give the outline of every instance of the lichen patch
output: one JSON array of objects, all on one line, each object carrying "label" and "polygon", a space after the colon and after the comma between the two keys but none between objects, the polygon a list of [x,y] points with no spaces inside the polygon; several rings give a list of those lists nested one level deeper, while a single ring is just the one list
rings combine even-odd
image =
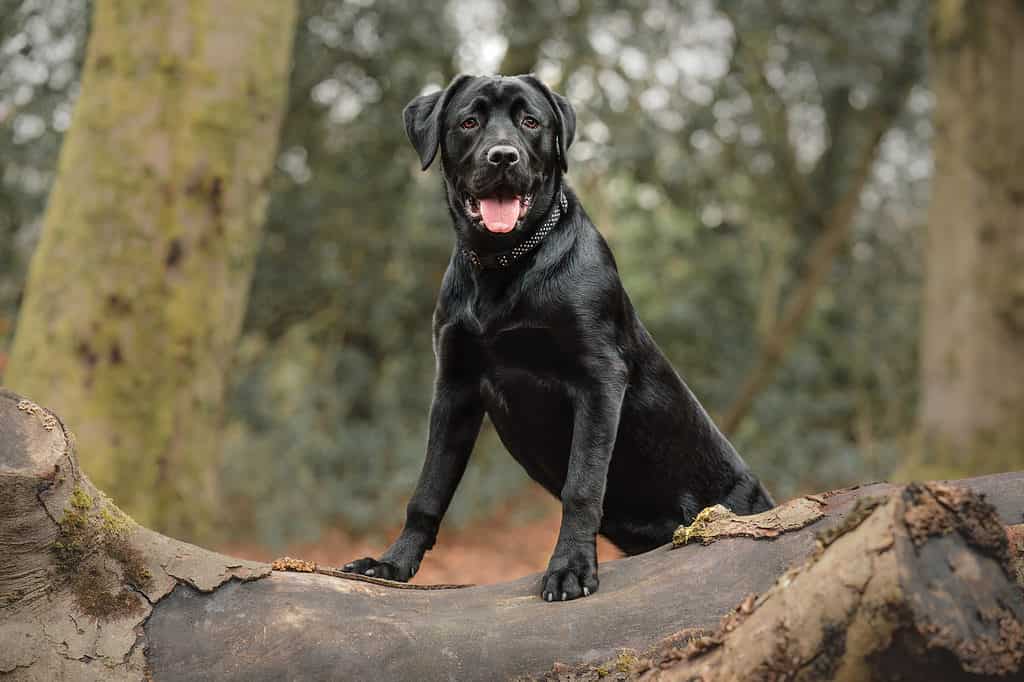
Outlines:
[{"label": "lichen patch", "polygon": [[272,570],[277,571],[306,572],[316,572],[316,563],[309,561],[286,556],[275,559],[271,564]]},{"label": "lichen patch", "polygon": [[717,505],[703,509],[689,526],[680,526],[673,535],[673,546],[677,547],[697,541],[705,545],[725,537],[748,537],[758,539],[769,539],[777,537],[786,532],[800,529],[823,517],[823,502],[818,497],[806,496],[795,499],[762,513],[746,516],[738,516],[722,505]]},{"label": "lichen patch", "polygon": [[56,417],[48,412],[39,405],[28,400],[22,399],[17,404],[17,409],[21,411],[37,417],[40,421],[43,428],[47,431],[52,431],[59,425]]}]

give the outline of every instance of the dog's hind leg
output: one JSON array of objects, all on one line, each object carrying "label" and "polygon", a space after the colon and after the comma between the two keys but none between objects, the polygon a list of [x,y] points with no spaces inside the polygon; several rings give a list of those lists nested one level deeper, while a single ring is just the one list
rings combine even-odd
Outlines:
[{"label": "dog's hind leg", "polygon": [[758,513],[771,509],[775,506],[774,500],[757,478],[749,473],[741,474],[741,477],[721,502],[726,507],[738,515],[746,515]]}]

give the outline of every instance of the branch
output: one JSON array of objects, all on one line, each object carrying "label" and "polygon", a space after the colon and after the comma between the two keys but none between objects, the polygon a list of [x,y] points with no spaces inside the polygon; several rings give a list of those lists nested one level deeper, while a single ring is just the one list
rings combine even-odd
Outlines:
[{"label": "branch", "polygon": [[753,105],[762,123],[761,127],[770,146],[774,151],[774,161],[780,169],[783,182],[788,190],[789,206],[796,210],[811,203],[811,194],[807,180],[798,167],[796,150],[790,137],[789,126],[788,104],[782,94],[769,81],[764,69],[764,60],[742,35],[735,18],[729,11],[722,9],[733,25],[735,38],[734,54],[751,91],[761,90],[761,96],[752,96]]},{"label": "branch", "polygon": [[[854,166],[849,184],[834,206],[826,212],[827,219],[807,258],[802,281],[787,302],[782,316],[763,344],[754,368],[741,387],[733,402],[724,412],[720,425],[725,434],[734,433],[751,408],[756,397],[771,381],[775,372],[797,334],[801,330],[838,253],[850,235],[863,190],[867,184],[882,140],[899,115],[918,73],[915,69],[897,67],[883,82],[884,94],[869,115],[867,138],[861,153]],[[905,42],[903,53],[905,60],[913,60],[919,46],[912,37]]]},{"label": "branch", "polygon": [[808,257],[803,280],[787,302],[784,313],[764,342],[754,368],[741,387],[734,401],[721,418],[720,426],[725,433],[733,433],[750,409],[756,396],[771,382],[774,373],[811,309],[821,286],[825,280],[840,249],[849,236],[863,190],[870,176],[880,142],[889,126],[889,120],[880,120],[872,132],[870,140],[865,146],[850,186],[833,209],[824,229],[816,241]]}]

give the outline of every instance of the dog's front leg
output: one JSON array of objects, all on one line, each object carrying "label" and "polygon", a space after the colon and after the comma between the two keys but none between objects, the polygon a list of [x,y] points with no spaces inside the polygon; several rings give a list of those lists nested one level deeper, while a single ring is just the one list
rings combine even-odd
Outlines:
[{"label": "dog's front leg", "polygon": [[600,526],[607,476],[615,441],[626,383],[626,367],[617,361],[603,364],[602,371],[593,373],[594,379],[574,392],[574,419],[572,443],[566,480],[561,493],[563,512],[558,540],[542,582],[542,597],[548,601],[573,599],[596,592],[599,584],[597,568],[596,537]]},{"label": "dog's front leg", "polygon": [[378,560],[369,557],[357,560],[345,565],[344,570],[393,580],[408,581],[415,574],[426,551],[433,547],[439,526],[465,470],[482,421],[483,410],[475,384],[443,375],[438,378],[430,413],[430,422],[426,458],[414,493],[408,505],[405,525],[400,535]]}]

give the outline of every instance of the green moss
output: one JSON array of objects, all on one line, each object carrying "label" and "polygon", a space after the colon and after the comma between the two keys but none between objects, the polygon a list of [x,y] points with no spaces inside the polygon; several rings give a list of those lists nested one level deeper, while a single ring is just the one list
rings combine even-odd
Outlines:
[{"label": "green moss", "polygon": [[[616,657],[597,666],[592,669],[593,673],[600,679],[616,674],[616,679],[624,679],[621,675],[629,675],[634,668],[639,664],[640,659],[634,651],[627,649],[623,649]],[[584,675],[579,679],[587,679]]]},{"label": "green moss", "polygon": [[74,572],[83,559],[93,539],[90,529],[89,517],[88,513],[94,503],[91,496],[76,485],[73,490],[61,521],[58,539],[54,542],[53,547],[59,569],[63,572],[70,574]]},{"label": "green moss", "polygon": [[79,512],[86,512],[92,508],[94,502],[91,496],[80,487],[76,486],[74,489],[70,498],[70,503],[73,508]]},{"label": "green moss", "polygon": [[100,619],[111,619],[137,612],[142,605],[134,590],[145,590],[153,581],[141,554],[130,542],[131,520],[102,496],[98,502],[81,487],[76,485],[70,496],[59,526],[58,536],[52,547],[59,573],[65,578],[78,606],[85,614]]},{"label": "green moss", "polygon": [[131,521],[125,514],[115,507],[111,506],[104,506],[100,512],[100,521],[103,532],[104,548],[107,555],[119,563],[125,580],[131,585],[142,590],[149,586],[152,577],[142,558],[141,553],[129,542],[129,531],[131,527]]},{"label": "green moss", "polygon": [[636,653],[630,650],[623,650],[612,663],[616,671],[622,673],[629,673],[639,662],[639,658]]}]

